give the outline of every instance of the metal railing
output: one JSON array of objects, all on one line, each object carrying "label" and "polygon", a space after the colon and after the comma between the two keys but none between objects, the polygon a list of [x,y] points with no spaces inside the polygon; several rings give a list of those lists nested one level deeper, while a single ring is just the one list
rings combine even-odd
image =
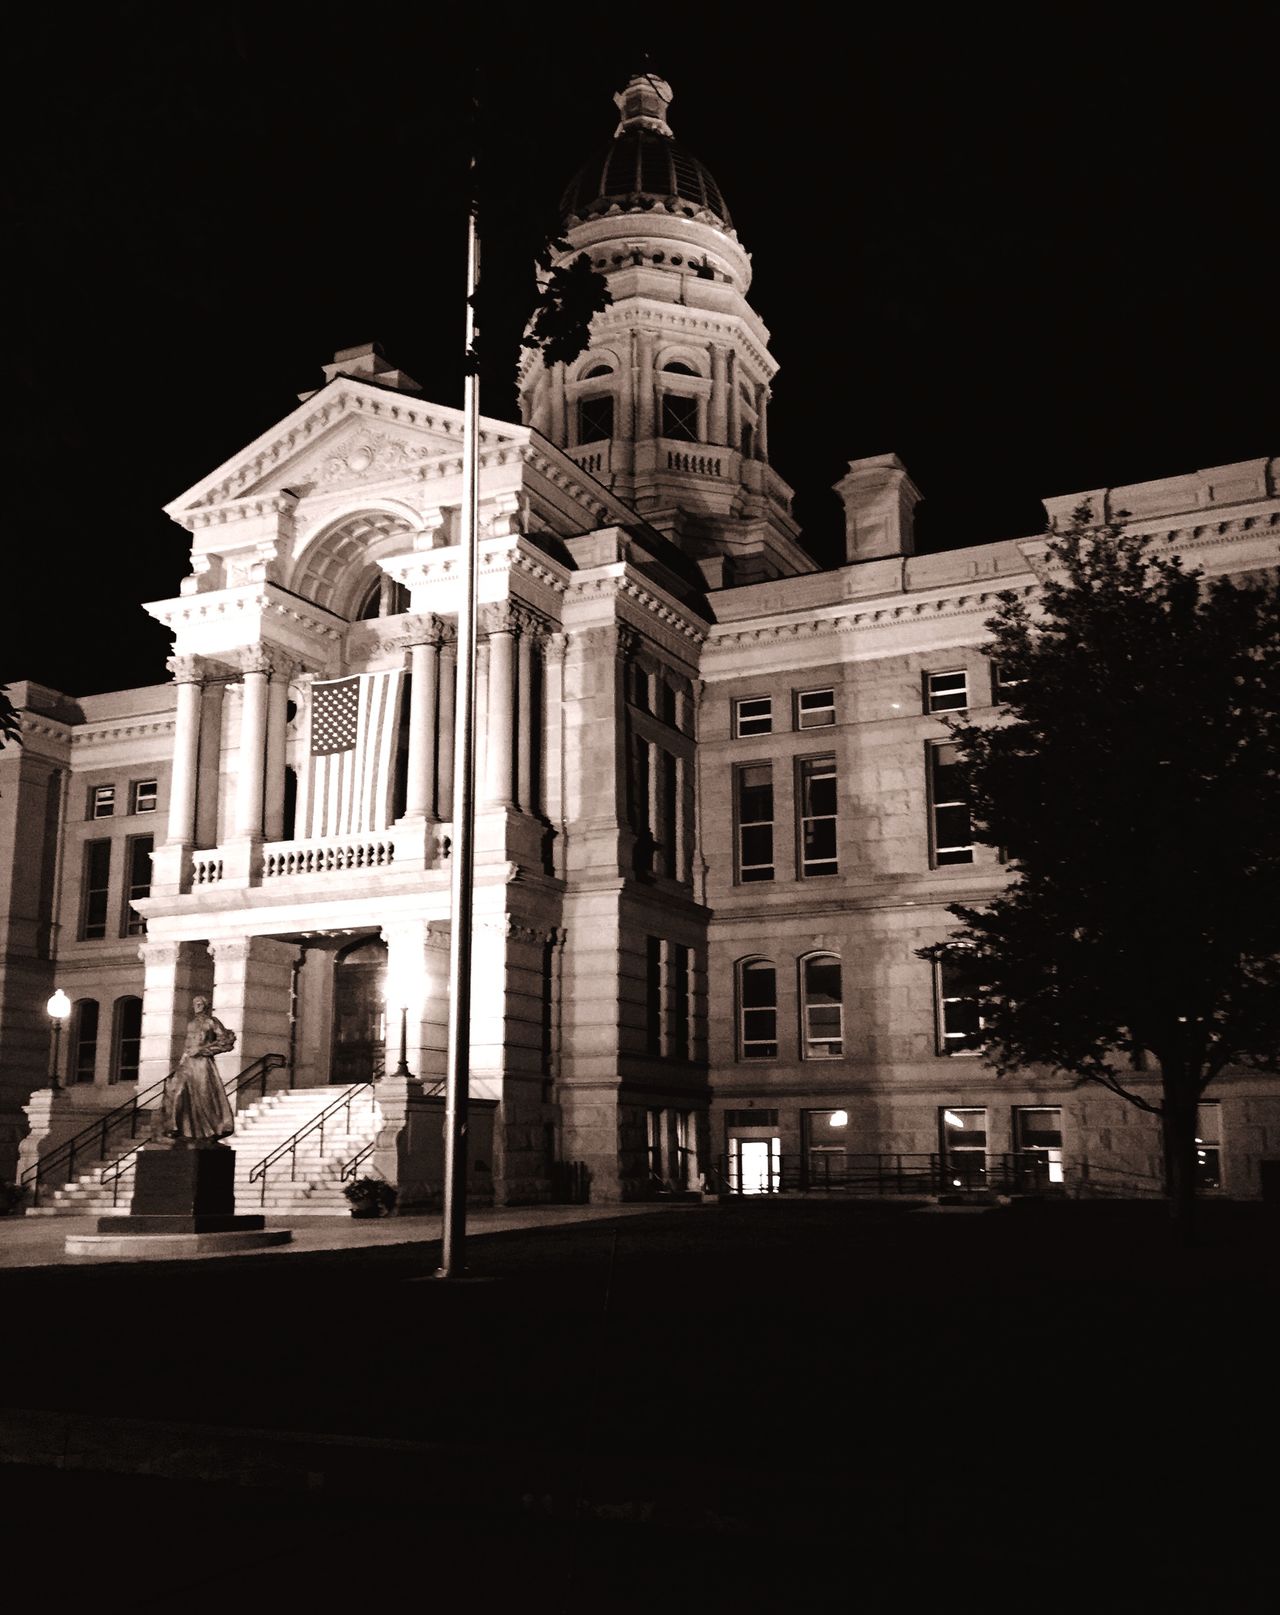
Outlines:
[{"label": "metal railing", "polygon": [[1063,1194],[1068,1188],[1061,1166],[1055,1171],[1044,1151],[993,1153],[953,1152],[812,1153],[808,1155],[774,1156],[757,1171],[730,1154],[707,1172],[714,1175],[720,1192],[735,1195],[815,1193],[875,1196],[945,1196],[953,1194]]},{"label": "metal railing", "polygon": [[344,1182],[355,1179],[359,1169],[374,1151],[377,1140],[370,1141],[350,1160],[344,1164],[341,1170],[339,1181]]},{"label": "metal railing", "polygon": [[[102,1162],[108,1158],[108,1140],[119,1141],[128,1127],[128,1140],[137,1139],[140,1120],[145,1115],[150,1121],[160,1107],[167,1084],[177,1071],[177,1066],[162,1078],[137,1094],[130,1100],[89,1124],[38,1161],[23,1174],[22,1185],[32,1187],[32,1207],[39,1207],[41,1191],[53,1177],[60,1188],[75,1180],[77,1165],[82,1167],[86,1160]],[[261,1057],[224,1085],[229,1099],[259,1083],[264,1096],[269,1072],[289,1064],[286,1056],[272,1053]],[[112,1169],[119,1168],[122,1161],[130,1161],[147,1140],[143,1139],[112,1162]],[[114,1173],[117,1197],[120,1171]]]},{"label": "metal railing", "polygon": [[327,1123],[341,1111],[345,1114],[344,1131],[350,1132],[352,1105],[367,1100],[371,1116],[376,1108],[376,1090],[371,1080],[353,1085],[254,1166],[249,1175],[249,1183],[261,1182],[260,1204],[265,1205],[268,1173],[286,1154],[290,1156],[290,1182],[296,1181],[298,1144],[318,1131],[320,1153],[324,1151],[324,1134]]},{"label": "metal railing", "polygon": [[[241,1093],[259,1086],[259,1099],[265,1099],[270,1072],[289,1064],[286,1056],[273,1053],[259,1058],[224,1086],[229,1100],[233,1100]],[[131,1149],[126,1151],[104,1170],[100,1181],[105,1188],[109,1183],[112,1190],[112,1207],[117,1208],[123,1179],[136,1163],[136,1157],[147,1140],[143,1140]]]}]

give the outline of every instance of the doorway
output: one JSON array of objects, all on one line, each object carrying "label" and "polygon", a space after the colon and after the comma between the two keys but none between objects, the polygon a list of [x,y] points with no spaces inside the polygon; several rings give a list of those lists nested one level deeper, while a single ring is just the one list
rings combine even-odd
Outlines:
[{"label": "doorway", "polygon": [[385,1061],[386,1031],[385,984],[387,949],[379,936],[360,939],[337,954],[334,967],[333,1040],[329,1084],[347,1087],[382,1074]]},{"label": "doorway", "polygon": [[765,1194],[778,1192],[780,1187],[780,1138],[774,1137],[730,1138],[729,1143],[729,1186],[731,1191],[746,1194]]}]

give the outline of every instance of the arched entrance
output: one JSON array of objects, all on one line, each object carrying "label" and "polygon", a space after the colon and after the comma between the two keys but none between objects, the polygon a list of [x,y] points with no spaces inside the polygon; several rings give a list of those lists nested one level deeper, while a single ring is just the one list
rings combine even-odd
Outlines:
[{"label": "arched entrance", "polygon": [[385,1005],[386,943],[379,937],[365,937],[343,948],[335,957],[334,978],[333,1044],[329,1083],[345,1086],[369,1080],[384,1069],[386,1032]]}]

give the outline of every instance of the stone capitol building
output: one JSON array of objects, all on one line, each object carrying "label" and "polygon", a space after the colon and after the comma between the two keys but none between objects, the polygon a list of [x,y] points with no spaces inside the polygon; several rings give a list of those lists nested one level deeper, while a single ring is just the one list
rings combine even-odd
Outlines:
[{"label": "stone capitol building", "polygon": [[[635,1200],[712,1186],[749,1192],[960,1188],[1065,1193],[1159,1192],[1161,1149],[1155,1118],[1040,1069],[998,1081],[978,1050],[982,1008],[947,971],[915,956],[953,926],[945,905],[989,899],[1007,880],[995,851],[973,842],[945,718],[999,707],[998,671],[981,650],[999,590],[1035,597],[1044,579],[1045,535],[917,556],[912,517],[921,494],[894,453],[853,460],[837,487],[847,522],[844,563],[820,570],[791,515],[792,491],[769,463],[771,336],[750,300],[752,266],[713,175],[672,136],[668,85],[638,76],[619,94],[617,134],[570,182],[561,205],[569,248],[606,273],[613,299],[572,365],[522,358],[519,424],[482,420],[477,813],[470,1193],[477,1203]],[[408,1207],[439,1203],[446,1019],[462,411],[430,403],[376,343],[340,351],[290,414],[165,507],[190,544],[180,594],[142,606],[174,636],[168,676],[147,687],[79,697],[29,682],[11,686],[23,741],[0,752],[0,1181],[25,1179],[41,1214],[127,1207],[139,1118],[177,1062],[192,994],[206,994],[237,1045],[220,1063],[237,1112],[238,1205],[287,1215],[346,1209],[339,1190],[355,1173],[385,1176]],[[1117,510],[1209,575],[1275,568],[1280,557],[1276,459],[1256,459],[1142,484],[1046,498],[1050,532],[1086,497],[1100,519]],[[1230,1070],[1201,1109],[1200,1177],[1207,1192],[1257,1197],[1263,1161],[1280,1157],[1280,1083]],[[58,988],[71,1005],[54,1043],[46,1002]]]}]

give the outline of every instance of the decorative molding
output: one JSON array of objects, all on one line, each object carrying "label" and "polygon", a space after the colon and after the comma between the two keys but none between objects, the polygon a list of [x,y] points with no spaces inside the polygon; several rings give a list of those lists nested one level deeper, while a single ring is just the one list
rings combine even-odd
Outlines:
[{"label": "decorative molding", "polygon": [[903,621],[967,616],[981,610],[994,610],[1002,593],[1032,598],[1040,594],[1037,584],[1007,589],[985,591],[916,602],[904,601],[899,604],[846,613],[838,617],[811,618],[751,627],[716,625],[711,629],[709,650],[741,644],[754,644],[848,634],[867,629],[893,626]]},{"label": "decorative molding", "polygon": [[170,656],[166,661],[166,668],[170,673],[175,684],[199,684],[203,682],[205,670],[204,659],[194,655],[183,654]]},{"label": "decorative molding", "polygon": [[176,720],[173,716],[162,719],[142,719],[131,722],[101,723],[89,725],[71,732],[69,741],[76,748],[128,738],[133,739],[149,736],[160,736],[175,733]]},{"label": "decorative molding", "polygon": [[395,639],[387,642],[408,650],[420,645],[441,645],[445,635],[445,623],[441,617],[433,613],[404,615],[399,619],[404,629]]}]

